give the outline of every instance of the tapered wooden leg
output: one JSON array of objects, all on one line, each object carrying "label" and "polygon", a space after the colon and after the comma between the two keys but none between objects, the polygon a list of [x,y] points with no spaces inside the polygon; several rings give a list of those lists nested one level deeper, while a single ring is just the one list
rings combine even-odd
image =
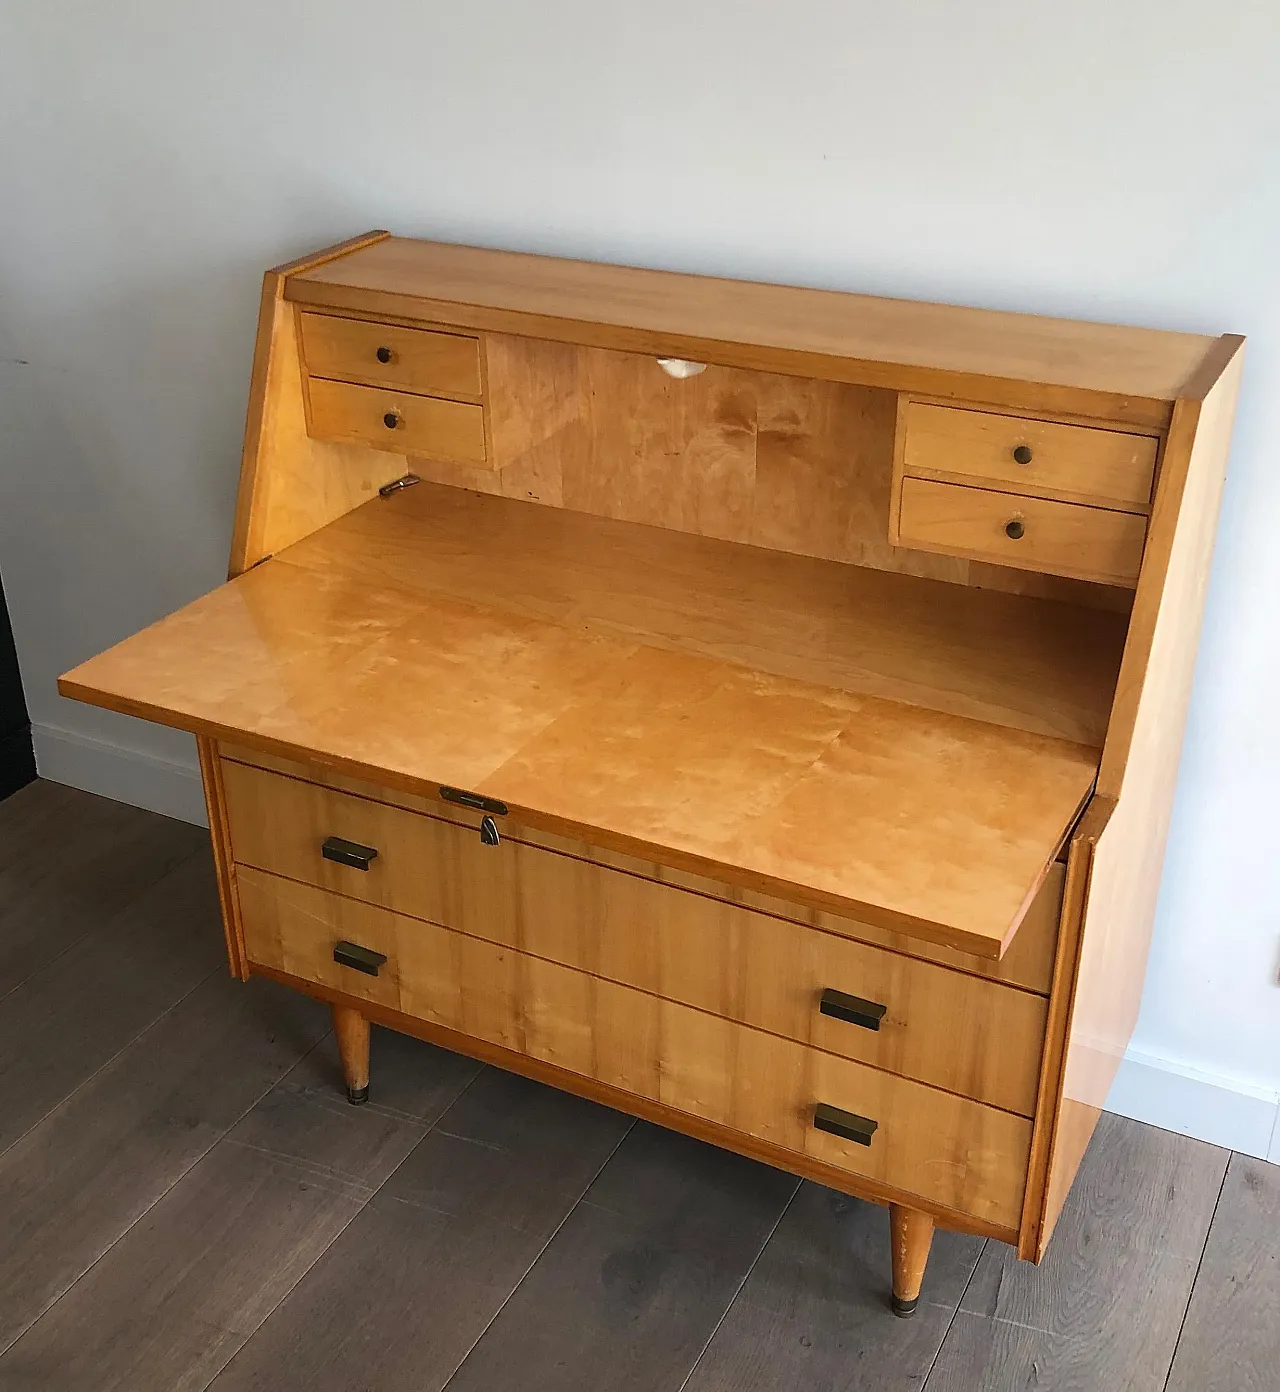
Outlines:
[{"label": "tapered wooden leg", "polygon": [[370,1022],[357,1009],[336,1003],[332,1007],[333,1024],[350,1102],[358,1105],[367,1101],[369,1093],[370,1050]]},{"label": "tapered wooden leg", "polygon": [[892,1252],[892,1312],[903,1318],[910,1317],[917,1307],[922,1281],[930,1250],[934,1229],[934,1219],[928,1214],[899,1205],[890,1205]]}]

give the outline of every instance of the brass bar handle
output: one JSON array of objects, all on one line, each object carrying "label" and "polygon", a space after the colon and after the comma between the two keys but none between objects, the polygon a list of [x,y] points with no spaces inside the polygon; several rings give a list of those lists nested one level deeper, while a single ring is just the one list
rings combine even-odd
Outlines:
[{"label": "brass bar handle", "polygon": [[327,860],[363,871],[368,871],[371,863],[379,854],[376,849],[335,836],[330,836],[322,844],[322,856]]},{"label": "brass bar handle", "polygon": [[820,1013],[877,1032],[888,1008],[884,1005],[829,988],[822,991],[819,1005]]},{"label": "brass bar handle", "polygon": [[338,941],[334,947],[333,958],[335,962],[376,977],[380,968],[387,960],[386,955],[348,941]]},{"label": "brass bar handle", "polygon": [[814,1108],[813,1125],[816,1129],[869,1147],[879,1123],[875,1120],[863,1117],[823,1103],[817,1103]]}]

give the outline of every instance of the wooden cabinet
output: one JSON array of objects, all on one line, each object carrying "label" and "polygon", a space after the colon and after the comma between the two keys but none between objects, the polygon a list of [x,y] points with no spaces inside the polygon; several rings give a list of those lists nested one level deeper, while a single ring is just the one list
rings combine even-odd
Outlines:
[{"label": "wooden cabinet", "polygon": [[[62,677],[63,693],[197,734],[231,971],[270,976],[331,1003],[351,1101],[377,1094],[369,1022],[413,1033],[892,1207],[894,1310],[913,1310],[935,1221],[1043,1253],[1136,1017],[1241,360],[1241,342],[698,278],[409,241],[377,232],[267,274],[228,584]],[[706,365],[673,376],[668,358]]]}]

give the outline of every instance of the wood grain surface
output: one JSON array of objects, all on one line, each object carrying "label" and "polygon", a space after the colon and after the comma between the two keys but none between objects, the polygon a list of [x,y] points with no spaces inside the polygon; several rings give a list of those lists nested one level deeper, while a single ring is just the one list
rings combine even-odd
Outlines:
[{"label": "wood grain surface", "polygon": [[1148,547],[1099,777],[1099,793],[1119,799],[1115,811],[1100,835],[1092,858],[1067,1045],[1060,1120],[1051,1166],[1045,1233],[1062,1203],[1126,1049],[1138,1017],[1195,666],[1195,659],[1243,359],[1240,341],[1227,339],[1221,346],[1221,373],[1201,402],[1179,402],[1153,509]]},{"label": "wood grain surface", "polygon": [[[904,469],[909,475],[927,478],[949,478],[1009,492],[1059,498],[1078,503],[1144,513],[1149,512],[1159,441],[1151,436],[953,408],[912,401],[904,409]],[[1024,448],[1030,455],[1026,464],[1019,463],[1013,451]]]},{"label": "wood grain surface", "polygon": [[634,1123],[627,1116],[509,1074],[487,1068],[451,1107],[211,1385],[211,1392],[306,1392],[375,1387],[381,1392],[420,1392],[424,1388],[443,1388],[522,1280]]},{"label": "wood grain surface", "polygon": [[988,1243],[927,1386],[930,1392],[971,1392],[975,1388],[1057,1387],[1162,1392],[1227,1164],[1227,1152],[1107,1115],[1099,1127],[1045,1259],[1039,1267],[1018,1261],[1013,1251]]},{"label": "wood grain surface", "polygon": [[1143,515],[908,476],[903,479],[898,533],[903,544],[982,558],[1013,566],[1113,584],[1133,584],[1140,572],[1147,526]]},{"label": "wood grain surface", "polygon": [[[255,957],[296,975],[310,976],[397,1007],[403,988],[398,961],[365,980],[329,961],[336,941],[360,933],[358,899],[649,992],[1029,1116],[1034,1110],[1046,1011],[1044,999],[907,957],[530,845],[506,834],[498,847],[484,845],[474,830],[228,762],[225,769],[231,835],[244,914],[257,947]],[[819,1013],[819,998],[827,988],[884,1003],[886,1013],[873,1030]],[[330,835],[377,849],[367,871],[323,859],[319,848]],[[274,955],[263,957],[265,934]]]},{"label": "wood grain surface", "polygon": [[481,392],[479,340],[471,337],[418,330],[348,318],[303,313],[299,317],[303,364],[310,377],[329,378],[460,400],[479,400]]},{"label": "wood grain surface", "polygon": [[117,914],[207,844],[202,830],[133,807],[39,779],[0,803],[0,870],[5,888],[0,898],[0,1000],[82,940],[112,924]]},{"label": "wood grain surface", "polygon": [[290,275],[287,294],[307,304],[424,318],[438,323],[815,376],[992,401],[1005,400],[1162,425],[1170,404],[1212,347],[1212,338],[771,285],[746,283],[390,237],[344,257]]},{"label": "wood grain surface", "polygon": [[[0,1256],[0,1384],[18,1387],[204,1387],[230,1352],[214,1392],[394,1392],[443,1387],[477,1349],[474,1385],[485,1385],[495,1365],[550,1386],[588,1370],[594,1392],[631,1392],[636,1385],[767,1392],[779,1387],[920,1389],[1027,1386],[1155,1391],[1180,1392],[1259,1392],[1274,1382],[1276,1169],[1256,1161],[1226,1153],[1118,1118],[1105,1117],[1043,1265],[1034,1269],[989,1244],[958,1316],[955,1311],[984,1243],[939,1231],[914,1321],[888,1315],[885,1210],[804,1183],[770,1234],[768,1224],[791,1182],[652,1129],[645,1164],[633,1155],[559,1248],[553,1238],[631,1124],[627,1116],[487,1068],[428,1131],[443,1056],[427,1046],[374,1029],[374,1098],[365,1109],[347,1107],[332,1039],[282,1086],[281,1080],[328,1028],[325,1007],[266,981],[232,982],[218,969],[101,1068],[88,1052],[56,1107],[0,1155],[5,1210]],[[28,838],[0,836],[2,932],[42,918],[99,931],[88,912],[93,863],[119,820],[117,844],[126,845],[138,814],[69,789],[50,790],[39,806],[67,829],[63,839],[33,815]],[[170,931],[219,943],[212,876],[206,867],[204,906],[172,916]],[[236,1140],[243,1161],[200,1165],[247,1111],[255,1118]],[[97,981],[102,997],[125,986],[129,959],[104,956]],[[335,1242],[324,1245],[341,1193],[366,1196]],[[130,910],[127,874],[111,883],[108,856],[103,871],[117,914]],[[485,1348],[484,1332],[508,1301],[520,1311]],[[398,1136],[426,1135],[388,1176]],[[23,801],[0,804],[0,827],[13,832]],[[139,905],[151,873],[145,859],[136,865]]]},{"label": "wood grain surface", "polygon": [[866,1387],[882,1392],[919,1392],[928,1377],[983,1248],[982,1239],[938,1230],[919,1307],[911,1321],[891,1317],[884,1271],[890,1223],[887,1212],[808,1182],[802,1185],[731,1308],[699,1360],[688,1383],[686,1392],[776,1392],[782,1388],[807,1388],[829,1392]]},{"label": "wood grain surface", "polygon": [[[7,1348],[82,1277],[325,1033],[329,1013],[316,1002],[268,982],[234,983],[217,969],[196,989],[148,1022],[137,1038],[95,1073],[96,1055],[82,1053],[76,1087],[57,1099],[58,1105],[0,1155],[0,1180],[6,1193],[5,1240],[0,1258],[0,1348]],[[125,964],[107,961],[98,976],[99,989],[124,985]],[[185,936],[207,939],[212,930]]]},{"label": "wood grain surface", "polygon": [[[851,1172],[1003,1228],[1017,1227],[1032,1129],[1027,1119],[505,947],[319,891],[246,871],[245,923],[250,962],[359,1002],[368,1002],[663,1105],[679,1113]],[[820,1102],[872,1119],[880,1126],[870,1147],[833,1136],[813,1127],[814,1107]],[[332,956],[338,940],[354,941],[388,959],[376,976],[342,967]]]},{"label": "wood grain surface", "polygon": [[[999,960],[979,957],[792,901],[737,887],[700,875],[508,820],[503,822],[503,842],[512,840],[684,890],[723,903],[736,905],[915,958],[944,965],[958,971],[1008,983],[1044,996],[1049,994],[1053,974],[1065,869],[1063,860],[1055,862],[1021,924],[1012,945]],[[306,764],[262,751],[224,742],[218,746],[223,760],[283,774],[320,787],[347,792],[376,803],[421,812],[466,828],[478,837],[481,814],[437,797],[370,783],[312,763]]]},{"label": "wood grain surface", "polygon": [[382,1049],[383,1092],[387,1106],[352,1109],[332,1085],[336,1061],[326,1047],[307,1055],[181,1178],[4,1356],[0,1378],[78,1392],[110,1387],[204,1387],[359,1211],[474,1075],[475,1065],[448,1053],[430,1055],[402,1040]]},{"label": "wood grain surface", "polygon": [[411,460],[416,473],[437,482],[590,514],[895,572],[1115,609],[1126,609],[1130,597],[1116,589],[893,545],[885,534],[891,503],[897,396],[891,391],[711,365],[695,377],[673,381],[650,356],[489,333],[484,339],[491,435],[490,457],[482,468],[425,457]]},{"label": "wood grain surface", "polygon": [[1268,1392],[1277,1382],[1277,1311],[1280,1307],[1280,1258],[1275,1239],[1280,1227],[1280,1167],[1237,1153],[1231,1157],[1167,1385],[1167,1392]]},{"label": "wood grain surface", "polygon": [[729,1307],[796,1188],[795,1180],[747,1160],[641,1123],[632,1130],[555,1237],[533,1271],[494,1320],[452,1380],[453,1392],[489,1392],[498,1386],[513,1392],[597,1392],[601,1387],[626,1388],[631,1392],[662,1392],[677,1387]]},{"label": "wood grain surface", "polygon": [[[289,557],[272,560],[63,678],[62,692],[216,737],[240,738],[385,782],[451,784],[500,798],[530,824],[593,839],[745,885],[853,914],[888,928],[995,958],[1008,945],[1093,781],[1097,756],[1084,745],[739,664],[773,629],[769,618],[726,637],[739,662],[656,645],[640,626],[682,628],[659,604],[623,599],[624,623],[601,632],[589,612],[614,603],[555,564],[568,554],[552,541],[544,562],[506,547],[504,521],[519,504],[421,487],[343,520]],[[1082,676],[1045,652],[1052,635],[1029,636],[1025,655],[1016,639],[1037,603],[939,586],[1002,608],[994,637],[985,614],[967,649],[903,651],[904,627],[894,610],[881,621],[891,667],[944,684],[970,670],[986,686],[992,645],[1045,684],[1050,710]],[[484,605],[437,589],[439,569],[485,575],[486,557],[506,555],[542,576],[538,619],[499,586]],[[414,531],[383,537],[382,518],[417,519],[454,501],[453,529],[428,546]],[[1115,616],[1053,608],[1071,653],[1089,630]],[[624,543],[656,539],[661,555],[671,534],[573,518],[577,534],[620,528]],[[536,533],[551,513],[526,507],[517,527],[532,516]],[[1005,673],[1000,682],[1013,705],[1021,682]],[[906,577],[882,577],[902,586],[926,583]]]},{"label": "wood grain surface", "polygon": [[405,472],[397,456],[363,446],[311,439],[307,433],[297,311],[283,299],[286,274],[387,237],[385,232],[374,232],[267,273],[263,281],[228,574],[234,576],[374,496],[379,487]]}]

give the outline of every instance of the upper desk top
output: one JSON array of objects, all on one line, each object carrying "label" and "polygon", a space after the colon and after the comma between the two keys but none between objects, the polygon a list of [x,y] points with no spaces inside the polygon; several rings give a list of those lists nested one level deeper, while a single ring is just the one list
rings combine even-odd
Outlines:
[{"label": "upper desk top", "polygon": [[1090,789],[1124,635],[1124,616],[831,563],[425,484],[369,503],[64,677],[63,693],[212,736],[239,738],[386,783],[450,784],[506,801],[515,819],[564,831],[829,906],[984,956],[998,957]]},{"label": "upper desk top", "polygon": [[1170,402],[1195,393],[1196,377],[1218,340],[1206,336],[656,271],[391,237],[289,276],[286,297],[315,305],[402,314],[467,328],[516,333],[622,350],[671,353],[716,362],[924,392],[968,393],[981,399],[1007,400],[1016,383],[1033,388],[1039,404],[1117,419],[1165,424]]}]

